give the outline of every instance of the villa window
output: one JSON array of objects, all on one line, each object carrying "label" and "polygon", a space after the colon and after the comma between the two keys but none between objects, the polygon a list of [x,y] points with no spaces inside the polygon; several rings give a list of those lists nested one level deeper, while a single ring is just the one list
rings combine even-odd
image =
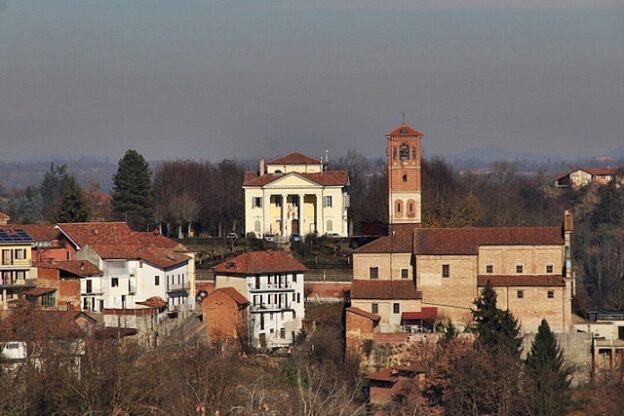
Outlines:
[{"label": "villa window", "polygon": [[550,265],[546,265],[546,273],[553,273],[554,268],[553,265],[549,264]]},{"label": "villa window", "polygon": [[111,279],[111,287],[118,287],[119,285],[119,283],[118,278],[114,277],[112,278]]},{"label": "villa window", "polygon": [[159,286],[160,284],[160,276],[156,275],[155,277],[154,275],[154,284],[155,286]]},{"label": "villa window", "polygon": [[493,265],[489,264],[491,265],[486,265],[486,273],[488,274],[492,274],[493,272]]},{"label": "villa window", "polygon": [[523,265],[519,264],[520,265],[516,265],[516,273],[519,274],[523,273]]},{"label": "villa window", "polygon": [[326,207],[331,208],[333,205],[333,200],[332,196],[325,196],[324,199],[324,207]]},{"label": "villa window", "polygon": [[261,208],[262,206],[262,198],[260,197],[254,197],[253,200],[253,208]]},{"label": "villa window", "polygon": [[331,220],[327,220],[327,224],[326,229],[327,232],[332,232],[333,230],[333,221]]},{"label": "villa window", "polygon": [[522,290],[518,290],[517,293],[517,298],[520,299],[524,298],[524,291]]},{"label": "villa window", "polygon": [[372,303],[371,306],[371,312],[375,314],[378,314],[378,304],[376,303]]},{"label": "villa window", "polygon": [[549,290],[547,293],[547,298],[549,299],[553,299],[554,297],[554,292],[553,290]]},{"label": "villa window", "polygon": [[443,264],[442,267],[442,277],[445,278],[449,278],[450,276],[450,265],[448,264]]},{"label": "villa window", "polygon": [[393,306],[393,313],[395,314],[399,314],[400,312],[400,303],[394,303]]},{"label": "villa window", "polygon": [[401,269],[401,278],[403,279],[407,279],[409,277],[409,273],[408,269]]}]

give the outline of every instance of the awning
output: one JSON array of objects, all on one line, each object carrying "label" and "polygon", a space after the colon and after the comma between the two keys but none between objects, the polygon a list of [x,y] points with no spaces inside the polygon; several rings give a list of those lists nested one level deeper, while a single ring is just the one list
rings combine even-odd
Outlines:
[{"label": "awning", "polygon": [[422,307],[420,312],[403,312],[401,317],[402,321],[413,321],[420,320],[433,321],[437,319],[437,307]]}]

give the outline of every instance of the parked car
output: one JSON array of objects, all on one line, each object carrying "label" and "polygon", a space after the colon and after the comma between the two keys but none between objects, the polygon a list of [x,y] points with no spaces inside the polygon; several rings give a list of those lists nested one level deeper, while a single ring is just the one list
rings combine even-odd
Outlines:
[{"label": "parked car", "polygon": [[226,239],[231,240],[237,240],[239,238],[237,233],[233,232],[231,232],[226,235]]},{"label": "parked car", "polygon": [[264,237],[265,241],[271,242],[275,241],[275,236],[271,234],[266,234]]},{"label": "parked car", "polygon": [[326,236],[330,238],[340,238],[340,235],[339,234],[334,232],[329,232],[331,233],[326,233]]},{"label": "parked car", "polygon": [[303,239],[301,235],[297,233],[295,233],[291,235],[290,239],[292,243],[299,243],[303,241]]}]

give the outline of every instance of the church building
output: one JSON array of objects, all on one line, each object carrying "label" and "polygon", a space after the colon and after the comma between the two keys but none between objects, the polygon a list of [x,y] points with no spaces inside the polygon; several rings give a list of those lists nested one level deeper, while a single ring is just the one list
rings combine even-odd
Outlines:
[{"label": "church building", "polygon": [[305,235],[311,233],[334,236],[348,236],[349,227],[347,213],[349,198],[347,191],[349,183],[348,171],[339,170],[326,170],[323,161],[296,152],[267,162],[260,160],[258,171],[246,172],[243,185],[245,200],[245,233],[252,233],[260,238],[267,235],[287,238],[294,234]]},{"label": "church building", "polygon": [[543,317],[547,319],[554,332],[566,332],[572,327],[571,303],[574,283],[571,265],[571,238],[573,223],[571,214],[566,211],[561,225],[546,227],[500,227],[422,228],[421,223],[421,133],[408,125],[404,124],[386,134],[387,145],[389,200],[389,234],[357,249],[353,256],[353,279],[350,297],[351,305],[346,314],[347,337],[366,337],[365,332],[409,332],[430,330],[437,321],[448,319],[461,328],[469,325],[474,301],[488,281],[498,293],[498,308],[509,309],[516,317],[525,333],[535,332]]}]

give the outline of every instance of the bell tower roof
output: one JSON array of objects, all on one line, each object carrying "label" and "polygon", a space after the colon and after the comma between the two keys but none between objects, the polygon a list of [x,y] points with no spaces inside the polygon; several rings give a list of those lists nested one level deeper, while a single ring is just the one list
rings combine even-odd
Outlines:
[{"label": "bell tower roof", "polygon": [[422,137],[423,134],[407,124],[403,123],[398,127],[386,133],[386,137]]}]

